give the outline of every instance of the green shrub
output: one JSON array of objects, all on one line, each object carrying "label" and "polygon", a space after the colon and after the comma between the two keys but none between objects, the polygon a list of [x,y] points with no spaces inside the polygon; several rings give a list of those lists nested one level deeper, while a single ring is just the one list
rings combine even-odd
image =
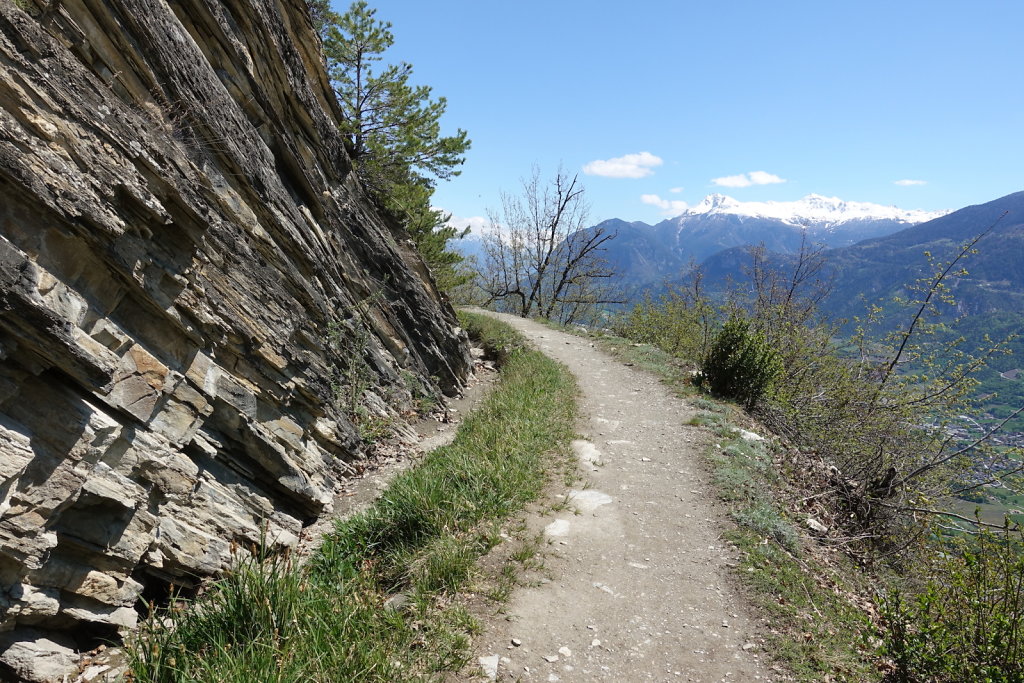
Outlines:
[{"label": "green shrub", "polygon": [[781,374],[782,368],[778,353],[770,347],[762,334],[751,330],[750,322],[744,318],[734,317],[727,322],[713,341],[703,364],[703,384],[715,395],[737,401],[749,410],[767,395],[777,377]]},{"label": "green shrub", "polygon": [[656,301],[648,296],[638,303],[616,322],[616,333],[634,341],[655,346],[677,358],[694,362],[705,356],[713,332],[719,321],[717,309],[699,292],[686,292],[673,288]]},{"label": "green shrub", "polygon": [[910,593],[894,590],[882,603],[882,613],[885,620],[884,649],[895,665],[886,680],[905,682],[928,681],[980,681],[1004,683],[1024,681],[1024,545],[1020,530],[1005,529],[997,534],[984,530],[972,538],[958,539],[943,553],[936,553],[929,577],[922,587]]}]

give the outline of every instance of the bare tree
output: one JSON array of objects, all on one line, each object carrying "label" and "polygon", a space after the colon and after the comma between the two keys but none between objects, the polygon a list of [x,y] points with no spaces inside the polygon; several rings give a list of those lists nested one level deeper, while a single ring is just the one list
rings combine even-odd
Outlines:
[{"label": "bare tree", "polygon": [[568,324],[593,315],[599,304],[622,303],[612,292],[611,281],[615,274],[602,256],[607,244],[616,234],[600,227],[586,228],[589,208],[585,200],[585,190],[576,176],[570,178],[561,168],[550,181],[542,181],[539,169],[534,167],[532,175],[522,181],[522,192],[517,195],[501,193],[502,213],[489,212],[489,228],[483,237],[483,257],[479,275],[479,285],[484,294],[485,304],[525,317],[540,316]]},{"label": "bare tree", "polygon": [[779,335],[778,326],[807,325],[817,314],[820,304],[833,292],[834,274],[828,271],[825,253],[827,249],[826,244],[812,244],[804,232],[798,252],[777,265],[772,263],[767,250],[763,243],[755,247],[750,247],[751,265],[743,271],[749,279],[753,288],[752,314],[771,342]]}]

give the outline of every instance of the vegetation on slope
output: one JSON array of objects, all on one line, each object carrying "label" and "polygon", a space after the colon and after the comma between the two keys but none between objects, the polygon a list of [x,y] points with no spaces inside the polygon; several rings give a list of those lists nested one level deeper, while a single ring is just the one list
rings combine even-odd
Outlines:
[{"label": "vegetation on slope", "polygon": [[310,561],[299,567],[288,557],[263,557],[258,549],[239,549],[237,566],[194,601],[183,601],[168,611],[155,610],[129,649],[135,681],[391,681],[430,678],[435,672],[459,668],[465,661],[473,620],[453,597],[473,574],[475,561],[499,540],[501,522],[535,497],[563,460],[575,420],[575,384],[565,368],[527,347],[513,330],[483,316],[465,315],[462,323],[489,348],[501,352],[504,360],[500,385],[461,425],[454,442],[427,455],[419,466],[398,476],[370,509],[342,521]]},{"label": "vegetation on slope", "polygon": [[893,667],[888,678],[894,681],[940,681],[952,683],[971,681],[1018,683],[1024,680],[1024,537],[1020,528],[1007,525],[999,530],[981,529],[977,534],[947,539],[940,551],[922,556],[923,564],[907,574],[916,584],[892,587],[882,601],[885,630],[885,653],[891,659]]},{"label": "vegetation on slope", "polygon": [[[871,580],[882,587],[865,607],[870,615],[882,607],[882,618],[863,630],[866,643],[876,627],[883,638],[880,664],[891,680],[1020,680],[1020,638],[1024,630],[1023,571],[1018,533],[1006,526],[997,537],[978,533],[984,523],[949,511],[947,496],[974,491],[994,482],[1011,483],[1019,472],[1019,453],[987,441],[988,433],[966,435],[959,427],[971,408],[969,397],[977,382],[973,376],[1006,348],[996,341],[975,353],[962,348],[962,339],[948,333],[941,321],[947,308],[956,305],[951,294],[962,260],[971,255],[975,242],[968,242],[949,261],[932,263],[933,271],[906,288],[907,322],[879,340],[862,331],[854,340],[856,354],[835,346],[835,327],[816,317],[816,305],[825,292],[815,282],[816,253],[805,251],[788,277],[766,269],[756,276],[749,300],[736,293],[724,307],[714,307],[697,288],[642,303],[623,319],[620,332],[631,339],[657,344],[702,367],[695,380],[745,404],[785,439],[788,455],[774,465],[785,481],[764,483],[803,492],[799,497],[780,495],[735,514],[741,530],[736,540],[747,552],[746,568],[754,576],[784,577],[786,565],[806,562],[785,518],[796,516],[816,539],[814,546],[871,568]],[[735,462],[758,462],[758,455],[737,451],[727,457],[713,456],[727,498],[730,490],[757,491],[747,474],[735,470]],[[773,378],[753,404],[737,376]],[[810,603],[829,631],[840,632],[838,616],[827,617],[807,587]],[[980,474],[977,464],[998,457],[1006,466]],[[777,581],[767,585],[791,605],[794,601]],[[764,346],[765,342],[777,352],[738,354],[738,350]],[[725,335],[718,333],[725,320],[746,321]],[[762,540],[761,545],[741,542],[745,533]],[[873,310],[859,322],[865,327],[874,323]],[[940,647],[922,648],[924,640],[941,642]],[[812,664],[804,654],[790,663]],[[782,373],[767,365],[782,359]],[[777,501],[788,501],[788,511],[775,508]],[[818,638],[808,629],[806,639]]]}]

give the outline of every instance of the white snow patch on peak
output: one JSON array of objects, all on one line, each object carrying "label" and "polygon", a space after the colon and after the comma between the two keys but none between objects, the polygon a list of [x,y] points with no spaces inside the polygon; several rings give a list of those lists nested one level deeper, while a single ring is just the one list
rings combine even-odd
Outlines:
[{"label": "white snow patch on peak", "polygon": [[864,202],[845,201],[838,198],[812,194],[795,201],[742,202],[718,193],[709,195],[683,213],[679,218],[708,214],[731,214],[751,217],[776,219],[792,225],[803,226],[810,224],[830,226],[857,220],[892,220],[909,224],[919,223],[946,215],[950,210],[936,211],[910,210]]},{"label": "white snow patch on peak", "polygon": [[742,208],[744,204],[732,198],[722,194],[715,193],[707,196],[698,204],[686,211],[684,215],[693,215],[707,213],[737,213],[737,210]]}]

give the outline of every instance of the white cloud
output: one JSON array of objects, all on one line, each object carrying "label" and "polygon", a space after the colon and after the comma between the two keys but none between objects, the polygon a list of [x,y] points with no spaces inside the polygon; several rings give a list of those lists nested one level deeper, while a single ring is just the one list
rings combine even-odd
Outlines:
[{"label": "white cloud", "polygon": [[905,179],[894,181],[894,184],[900,186],[922,186],[927,184],[927,181],[921,180]]},{"label": "white cloud", "polygon": [[621,157],[604,160],[596,160],[589,162],[582,167],[585,174],[614,178],[643,178],[654,173],[653,168],[663,164],[663,159],[646,151],[634,154],[628,154]]},{"label": "white cloud", "polygon": [[761,171],[755,171],[748,174],[753,185],[779,184],[784,183],[787,181],[786,180],[776,175]]},{"label": "white cloud", "polygon": [[688,207],[687,202],[679,200],[672,200],[664,199],[655,194],[645,194],[640,197],[643,203],[658,207],[664,214],[670,217],[677,216],[685,211]]},{"label": "white cloud", "polygon": [[[468,227],[470,230],[470,234],[478,237],[489,231],[490,227],[490,221],[486,218],[482,216],[461,217],[452,215],[448,221],[447,225],[454,227],[461,231]],[[438,207],[431,207],[436,209]]]},{"label": "white cloud", "polygon": [[785,183],[786,180],[776,175],[762,171],[754,171],[749,173],[735,175],[716,178],[712,179],[712,183],[721,187],[738,188],[742,188],[749,187],[753,185],[761,185]]},{"label": "white cloud", "polygon": [[741,175],[728,176],[712,179],[712,183],[718,186],[736,188],[743,187],[747,187],[752,184],[746,174],[739,174]]},{"label": "white cloud", "polygon": [[684,189],[683,187],[674,187],[669,189],[669,192],[675,194],[681,193]]}]

